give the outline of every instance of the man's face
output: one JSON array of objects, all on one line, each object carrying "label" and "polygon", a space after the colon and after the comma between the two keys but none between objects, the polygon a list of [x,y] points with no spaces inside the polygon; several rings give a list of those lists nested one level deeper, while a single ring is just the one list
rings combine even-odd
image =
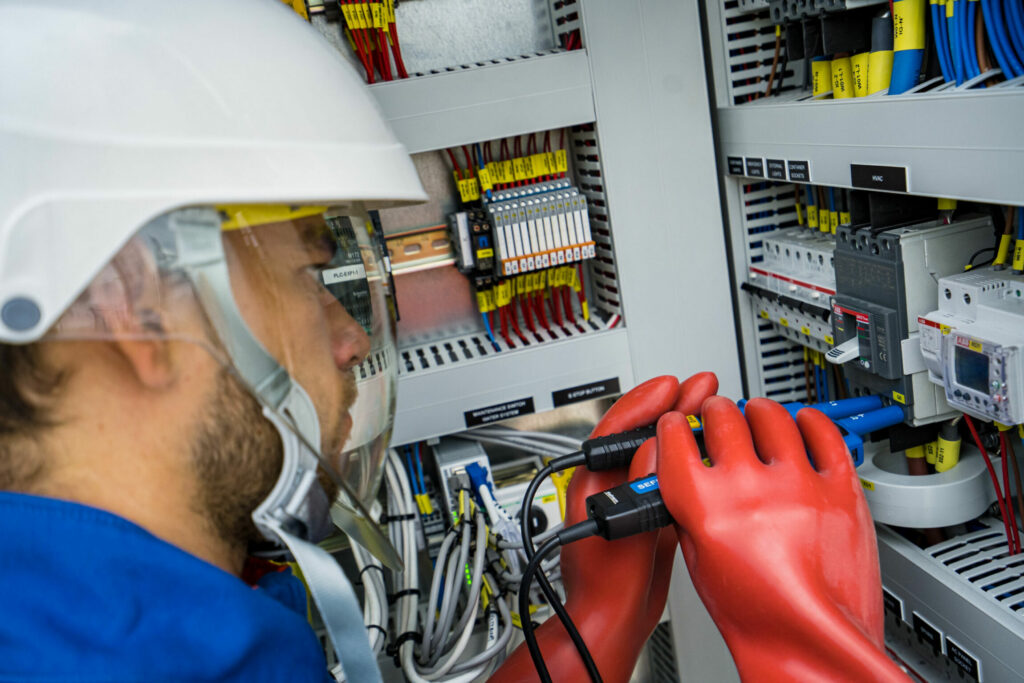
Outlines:
[{"label": "man's face", "polygon": [[336,457],[341,451],[351,431],[350,409],[356,397],[354,369],[369,353],[370,341],[365,331],[323,285],[321,271],[334,257],[336,245],[322,217],[318,215],[294,221],[263,225],[249,229],[224,232],[224,238],[235,300],[251,330],[269,352],[309,394],[317,410],[321,428],[321,450],[328,457]]}]

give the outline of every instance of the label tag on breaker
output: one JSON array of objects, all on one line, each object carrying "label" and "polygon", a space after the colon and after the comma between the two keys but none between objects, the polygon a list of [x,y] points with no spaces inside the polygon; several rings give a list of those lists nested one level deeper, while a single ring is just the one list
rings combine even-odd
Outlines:
[{"label": "label tag on breaker", "polygon": [[529,397],[464,412],[465,425],[468,428],[504,420],[524,415],[533,414],[535,411],[533,398]]}]

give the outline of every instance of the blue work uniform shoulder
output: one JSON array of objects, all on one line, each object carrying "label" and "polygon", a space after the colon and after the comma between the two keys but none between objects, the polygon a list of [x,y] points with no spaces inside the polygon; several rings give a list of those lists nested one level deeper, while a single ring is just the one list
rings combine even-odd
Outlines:
[{"label": "blue work uniform shoulder", "polygon": [[260,681],[329,681],[321,647],[305,619],[261,590],[161,540],[131,522],[101,510],[64,501],[0,491],[0,681],[67,682]]}]

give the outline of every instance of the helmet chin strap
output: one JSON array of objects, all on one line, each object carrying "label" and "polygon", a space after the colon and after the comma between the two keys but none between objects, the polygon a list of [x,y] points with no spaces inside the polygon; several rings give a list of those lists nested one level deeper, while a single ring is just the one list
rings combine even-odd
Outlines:
[{"label": "helmet chin strap", "polygon": [[[335,652],[348,681],[382,681],[363,623],[362,610],[353,588],[339,565],[326,551],[302,537],[312,533],[314,520],[329,526],[329,502],[316,477],[318,459],[297,436],[291,427],[274,411],[264,407],[264,415],[277,428],[282,440],[284,454],[281,474],[273,490],[253,514],[254,522],[264,535],[283,544],[290,550],[302,572]],[[283,411],[292,419],[306,411],[312,410],[312,401],[296,383]],[[312,420],[317,424],[314,410]]]},{"label": "helmet chin strap", "polygon": [[[239,374],[253,388],[264,407],[263,414],[276,428],[283,446],[282,469],[272,491],[252,514],[257,528],[269,539],[287,546],[301,569],[337,657],[349,681],[381,681],[381,677],[363,623],[362,611],[352,586],[337,562],[309,539],[323,538],[330,530],[330,502],[316,477],[321,458],[315,448],[320,442],[319,422],[313,401],[252,335],[234,301],[220,233],[220,218],[214,210],[192,209],[171,213],[166,225],[156,220],[147,226],[146,235],[158,243],[158,260],[169,261],[186,271],[204,308]],[[389,548],[393,556],[398,556],[343,481],[338,481],[342,491],[359,512],[348,509],[353,523],[343,530],[368,549]]]}]

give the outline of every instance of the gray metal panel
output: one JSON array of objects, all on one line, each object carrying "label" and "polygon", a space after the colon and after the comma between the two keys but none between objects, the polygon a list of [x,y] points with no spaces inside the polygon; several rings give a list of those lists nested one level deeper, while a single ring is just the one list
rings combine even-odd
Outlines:
[{"label": "gray metal panel", "polygon": [[457,67],[447,72],[376,84],[370,88],[400,141],[413,153],[590,122],[595,118],[591,87],[591,76],[585,50],[557,52],[490,61],[481,66]]},{"label": "gray metal panel", "polygon": [[697,3],[693,0],[626,0],[584,3],[583,12],[584,34],[590,59],[608,209],[614,233],[623,308],[630,335],[630,350],[635,374],[639,380],[666,373],[683,377],[701,370],[714,370],[720,378],[722,394],[739,397],[741,386],[717,181]]},{"label": "gray metal panel", "polygon": [[[941,565],[930,558],[921,550],[884,526],[877,526],[883,585],[904,602],[905,620],[911,621],[912,611],[916,611],[931,624],[982,661],[983,680],[1003,682],[1024,681],[1024,671],[1020,666],[1024,632],[1022,624],[979,597],[979,590],[972,585],[970,590],[949,578],[950,571],[940,571]],[[906,656],[890,629],[892,616],[886,614],[887,644]],[[942,669],[931,662],[909,662],[929,669],[923,673],[934,674]],[[946,680],[943,676],[934,680]]]},{"label": "gray metal panel", "polygon": [[399,444],[465,430],[464,412],[523,398],[533,398],[536,412],[553,409],[552,392],[606,379],[618,377],[623,388],[632,387],[634,380],[630,364],[626,330],[615,329],[507,353],[490,355],[481,359],[401,377],[399,381],[397,413],[392,443]]},{"label": "gray metal panel", "polygon": [[725,156],[747,156],[811,161],[811,181],[817,185],[851,187],[850,163],[908,166],[909,193],[975,200],[1004,204],[1024,203],[1024,129],[1019,125],[1024,108],[1024,90],[993,88],[983,92],[890,97],[874,97],[833,101],[774,104],[757,102],[737,107],[725,107],[718,110],[721,141],[721,168],[726,168]]}]

